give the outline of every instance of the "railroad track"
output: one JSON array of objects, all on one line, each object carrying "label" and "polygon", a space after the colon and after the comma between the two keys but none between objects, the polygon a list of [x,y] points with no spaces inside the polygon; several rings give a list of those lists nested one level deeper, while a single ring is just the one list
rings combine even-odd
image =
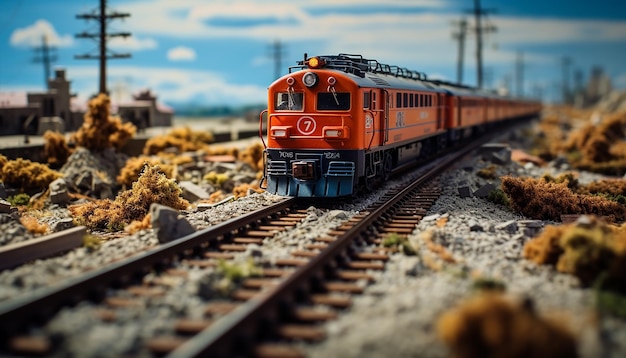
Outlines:
[{"label": "railroad track", "polygon": [[[159,327],[145,334],[146,339],[125,354],[138,355],[152,354],[179,357],[202,356],[301,356],[300,350],[289,342],[300,341],[316,342],[325,338],[325,332],[321,323],[336,317],[339,311],[351,305],[351,295],[361,293],[373,279],[372,270],[382,270],[390,249],[381,247],[380,243],[388,234],[407,236],[438,196],[438,190],[426,187],[425,183],[465,154],[466,150],[449,156],[426,174],[387,193],[365,211],[354,216],[335,229],[322,233],[310,242],[289,253],[288,257],[274,259],[264,264],[257,276],[242,280],[239,287],[231,292],[228,298],[213,299],[200,303],[201,308],[185,309],[168,318],[167,328]],[[131,309],[155,307],[154,301],[167,295],[198,270],[213,268],[224,260],[231,260],[251,254],[250,247],[261,245],[271,237],[299,223],[307,217],[307,212],[292,198],[266,208],[198,232],[55,287],[37,291],[29,297],[0,304],[0,333],[3,338],[2,349],[9,354],[56,355],[69,340],[58,340],[43,327],[55,318],[62,307],[77,307],[83,310],[86,301],[91,315],[100,321],[115,323]]]}]

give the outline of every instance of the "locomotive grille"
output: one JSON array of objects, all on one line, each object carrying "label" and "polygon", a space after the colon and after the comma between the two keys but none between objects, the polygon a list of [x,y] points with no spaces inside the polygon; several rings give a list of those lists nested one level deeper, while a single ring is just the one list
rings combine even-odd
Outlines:
[{"label": "locomotive grille", "polygon": [[327,172],[326,176],[353,176],[355,171],[355,164],[352,162],[340,162],[334,161],[329,163]]},{"label": "locomotive grille", "polygon": [[270,175],[286,175],[287,173],[287,165],[286,161],[269,161],[267,165],[267,173]]}]

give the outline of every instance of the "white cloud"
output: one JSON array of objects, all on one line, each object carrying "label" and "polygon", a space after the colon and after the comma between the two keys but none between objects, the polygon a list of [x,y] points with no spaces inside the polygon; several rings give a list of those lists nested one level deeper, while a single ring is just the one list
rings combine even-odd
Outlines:
[{"label": "white cloud", "polygon": [[191,48],[183,46],[177,46],[168,50],[167,55],[168,60],[173,61],[194,61],[196,58],[196,52]]},{"label": "white cloud", "polygon": [[23,28],[19,28],[13,31],[10,38],[11,45],[21,47],[27,47],[42,46],[42,39],[45,35],[48,46],[65,47],[73,45],[73,37],[70,35],[66,35],[60,36],[48,21],[41,19],[31,25]]},{"label": "white cloud", "polygon": [[[266,87],[246,84],[240,85],[230,83],[221,75],[209,71],[176,69],[156,67],[110,66],[107,71],[109,84],[116,83],[122,81],[130,84],[132,92],[149,87],[158,97],[162,102],[188,102],[192,100],[202,101],[207,104],[238,105],[253,103],[263,103],[266,99]],[[68,67],[68,74],[72,79],[72,91],[78,91],[80,99],[86,99],[98,89],[93,85],[97,82],[98,74],[93,67],[87,66]]]},{"label": "white cloud", "polygon": [[138,51],[145,50],[155,49],[159,46],[156,40],[152,38],[142,38],[135,36],[131,35],[130,37],[114,37],[109,40],[108,45],[111,48],[117,49]]}]

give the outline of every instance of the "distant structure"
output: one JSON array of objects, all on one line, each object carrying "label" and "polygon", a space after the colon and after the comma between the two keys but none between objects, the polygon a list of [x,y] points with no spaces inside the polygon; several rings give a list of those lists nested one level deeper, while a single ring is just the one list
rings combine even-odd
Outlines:
[{"label": "distant structure", "polygon": [[[48,80],[48,87],[46,91],[29,93],[25,92],[18,92],[0,93],[0,135],[40,135],[49,129],[63,133],[76,130],[82,125],[84,115],[86,111],[86,103],[81,103],[70,92],[70,83],[67,79],[65,69],[56,69],[54,78]],[[123,121],[129,121],[137,126],[140,130],[147,127],[162,126],[171,126],[173,114],[172,109],[158,102],[155,96],[148,90],[135,95],[133,101],[122,104],[112,103],[112,113],[118,113]]]},{"label": "distant structure", "polygon": [[47,85],[48,81],[50,78],[50,67],[51,63],[56,61],[57,58],[54,52],[56,48],[49,46],[47,40],[47,36],[43,34],[42,39],[42,46],[34,49],[38,54],[33,60],[36,63],[42,63],[44,68],[44,85]]},{"label": "distant structure", "polygon": [[476,48],[477,70],[477,87],[482,89],[483,85],[483,34],[490,32],[494,32],[497,30],[495,26],[491,25],[483,25],[481,22],[481,18],[491,13],[495,12],[495,9],[490,9],[482,8],[480,4],[480,0],[474,0],[474,9],[466,11],[474,15],[475,19],[475,26],[474,28],[476,36]]},{"label": "distant structure", "polygon": [[106,45],[108,39],[115,37],[121,37],[125,38],[131,35],[129,32],[107,33],[106,25],[108,21],[112,19],[130,17],[129,13],[107,12],[106,5],[106,0],[100,0],[100,5],[99,12],[95,11],[91,13],[77,15],[77,18],[81,19],[98,21],[99,25],[99,33],[89,33],[85,31],[76,35],[77,38],[82,38],[97,39],[98,43],[98,55],[90,54],[76,55],[75,59],[98,59],[100,63],[100,74],[99,93],[107,93],[106,76],[106,65],[107,59],[129,58],[130,54],[124,54],[110,53]]},{"label": "distant structure", "polygon": [[599,66],[596,66],[592,68],[590,77],[587,83],[587,85],[584,93],[583,106],[588,106],[592,105],[596,103],[611,92],[612,88],[612,84],[610,79],[605,73],[603,68]]}]

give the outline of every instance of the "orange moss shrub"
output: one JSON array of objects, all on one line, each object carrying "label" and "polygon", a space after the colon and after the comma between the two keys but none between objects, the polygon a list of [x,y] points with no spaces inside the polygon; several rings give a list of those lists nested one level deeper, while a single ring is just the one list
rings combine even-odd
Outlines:
[{"label": "orange moss shrub", "polygon": [[142,221],[136,220],[132,221],[129,225],[124,228],[124,231],[130,234],[134,234],[142,230],[148,229],[152,226],[151,223],[151,215],[149,212]]},{"label": "orange moss shrub", "polygon": [[514,304],[497,293],[479,295],[444,313],[437,322],[437,332],[441,340],[449,346],[454,357],[461,358],[487,357],[494,358],[521,358],[532,357],[536,358],[561,357],[577,357],[576,341],[573,335],[558,323],[541,317],[536,314],[530,305]]},{"label": "orange moss shrub", "polygon": [[560,256],[563,252],[563,249],[560,244],[560,240],[565,230],[565,226],[547,226],[540,235],[527,242],[526,243],[523,249],[523,256],[528,259],[538,264],[556,264]]},{"label": "orange moss shrub", "polygon": [[260,188],[258,184],[240,184],[242,185],[235,186],[232,191],[233,194],[235,198],[236,199],[247,196],[249,190],[254,190],[252,191],[259,193],[264,191]]},{"label": "orange moss shrub", "polygon": [[626,134],[625,128],[626,124],[626,111],[605,116],[599,123],[588,123],[578,130],[572,132],[564,146],[564,150],[570,153],[570,157],[571,163],[575,168],[608,174],[612,174],[623,175],[626,170],[626,148],[623,144]]},{"label": "orange moss shrub", "polygon": [[36,234],[44,234],[48,231],[49,227],[46,223],[40,223],[35,217],[28,215],[24,215],[19,218],[21,224],[30,232]]},{"label": "orange moss shrub", "polygon": [[160,170],[158,166],[152,166],[146,165],[137,182],[133,182],[131,190],[122,191],[113,201],[106,199],[68,207],[78,223],[92,229],[104,229],[114,231],[121,230],[130,223],[136,220],[142,221],[148,213],[151,203],[158,203],[179,210],[189,207],[189,202],[179,196],[182,192],[174,180],[167,178]]},{"label": "orange moss shrub", "polygon": [[119,174],[116,179],[119,184],[126,188],[131,187],[133,182],[137,181],[142,171],[146,165],[153,167],[158,167],[161,172],[168,178],[173,179],[175,175],[175,165],[166,164],[163,159],[156,157],[138,156],[140,157],[132,157],[128,159],[124,167],[121,169]]},{"label": "orange moss shrub", "polygon": [[257,170],[261,170],[263,166],[262,160],[263,156],[264,148],[261,143],[255,143],[250,146],[243,151],[239,155],[239,160],[248,163],[253,169]]},{"label": "orange moss shrub", "polygon": [[49,168],[47,165],[20,158],[13,160],[7,160],[2,166],[0,173],[0,180],[6,185],[18,188],[24,192],[32,192],[45,190],[51,182],[63,176],[62,174]]},{"label": "orange moss shrub", "polygon": [[591,217],[588,222],[570,224],[557,227],[550,226],[540,235],[526,243],[523,253],[524,257],[530,259],[539,264],[554,264],[559,272],[572,274],[578,277],[584,285],[589,285],[605,272],[609,283],[616,283],[623,288],[626,284],[626,225],[618,227],[606,224],[596,218]]},{"label": "orange moss shrub", "polygon": [[213,142],[214,138],[212,134],[208,132],[194,131],[188,127],[181,127],[177,128],[173,128],[168,134],[161,136],[157,136],[149,139],[146,143],[143,150],[143,154],[148,155],[152,155],[161,152],[167,148],[176,148],[180,152],[203,150],[207,149],[209,143]]},{"label": "orange moss shrub", "polygon": [[88,102],[88,111],[85,115],[83,124],[76,133],[72,134],[72,140],[78,145],[94,151],[100,151],[104,149],[113,147],[118,150],[122,148],[130,138],[132,138],[136,132],[136,127],[130,123],[122,123],[119,117],[110,116],[110,98],[105,94],[100,94]]},{"label": "orange moss shrub", "polygon": [[602,197],[585,195],[574,193],[568,186],[569,182],[548,182],[543,178],[539,179],[527,178],[517,178],[505,175],[502,179],[502,189],[510,200],[511,206],[514,210],[521,212],[524,216],[535,219],[559,221],[562,214],[593,214],[605,217],[614,222],[622,222],[626,220],[626,206]]},{"label": "orange moss shrub", "polygon": [[43,155],[46,159],[48,164],[54,167],[60,167],[65,164],[68,158],[72,152],[67,143],[63,134],[55,131],[46,131],[43,136],[44,142],[44,148]]},{"label": "orange moss shrub", "polygon": [[8,158],[5,156],[1,154],[0,155],[0,172],[3,169],[4,165],[8,162]]}]

